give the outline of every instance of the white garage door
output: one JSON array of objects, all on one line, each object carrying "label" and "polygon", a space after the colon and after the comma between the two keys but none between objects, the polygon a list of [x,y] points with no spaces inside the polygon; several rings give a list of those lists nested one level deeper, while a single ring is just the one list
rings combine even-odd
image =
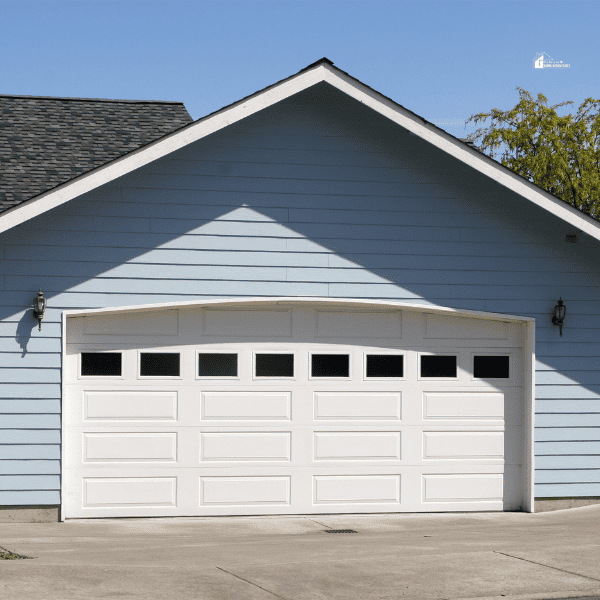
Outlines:
[{"label": "white garage door", "polygon": [[128,516],[279,514],[496,510],[516,510],[522,505],[523,327],[517,323],[465,318],[407,310],[374,310],[301,304],[189,308],[68,317],[65,360],[63,470],[63,509],[65,518]]}]

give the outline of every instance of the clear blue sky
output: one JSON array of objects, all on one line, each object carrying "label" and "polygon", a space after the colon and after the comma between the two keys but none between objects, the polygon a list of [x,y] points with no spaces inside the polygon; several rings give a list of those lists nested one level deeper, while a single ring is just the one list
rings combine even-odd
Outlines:
[{"label": "clear blue sky", "polygon": [[[294,73],[325,55],[342,69],[411,110],[461,138],[473,129],[462,124],[471,114],[495,108],[508,109],[518,102],[517,86],[546,95],[551,103],[573,99],[576,108],[586,97],[600,98],[600,1],[473,1],[288,0],[154,1],[138,0],[16,1],[0,0],[0,93],[36,95],[169,100],[183,101],[194,120]],[[570,68],[534,69],[533,60],[539,51],[570,64]]]}]

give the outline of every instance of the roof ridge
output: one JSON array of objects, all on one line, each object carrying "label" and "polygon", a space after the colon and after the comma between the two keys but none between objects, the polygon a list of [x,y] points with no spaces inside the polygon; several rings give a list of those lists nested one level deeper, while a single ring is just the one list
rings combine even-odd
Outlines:
[{"label": "roof ridge", "polygon": [[124,103],[131,104],[169,104],[182,105],[185,103],[181,101],[151,100],[136,100],[118,99],[96,98],[64,97],[45,96],[27,95],[22,95],[0,94],[0,98],[30,99],[43,100],[67,101],[88,102]]}]

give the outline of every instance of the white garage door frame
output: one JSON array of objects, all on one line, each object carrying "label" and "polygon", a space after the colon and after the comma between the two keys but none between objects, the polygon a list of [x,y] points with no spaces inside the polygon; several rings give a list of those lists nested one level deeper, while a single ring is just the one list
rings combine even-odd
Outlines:
[{"label": "white garage door frame", "polygon": [[[67,345],[66,332],[69,318],[86,316],[113,315],[164,310],[170,308],[190,308],[240,306],[248,307],[296,305],[369,309],[389,309],[492,321],[511,322],[525,327],[523,351],[523,431],[522,484],[523,495],[521,506],[525,512],[534,512],[534,453],[533,449],[535,400],[535,318],[459,309],[395,301],[385,301],[339,298],[299,297],[250,297],[153,304],[81,310],[65,310],[62,315],[62,363],[64,369]],[[65,447],[66,415],[65,405],[66,393],[66,378],[63,372],[62,383],[62,393],[63,405],[62,409],[61,476],[61,506],[66,498],[66,477],[65,471],[68,452]],[[61,516],[63,522],[66,517],[64,507],[62,505]]]}]

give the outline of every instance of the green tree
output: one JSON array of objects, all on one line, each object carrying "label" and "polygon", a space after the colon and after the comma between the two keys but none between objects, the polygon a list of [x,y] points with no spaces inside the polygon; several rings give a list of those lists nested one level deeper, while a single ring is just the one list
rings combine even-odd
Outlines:
[{"label": "green tree", "polygon": [[490,127],[477,129],[468,139],[477,142],[483,152],[494,158],[500,153],[500,163],[585,213],[600,220],[600,100],[586,99],[580,106],[576,114],[558,115],[556,109],[574,102],[568,101],[552,106],[547,106],[547,98],[540,93],[535,101],[528,91],[517,87],[521,99],[515,107],[507,111],[497,109],[473,115],[465,122],[478,124],[491,118]]}]

